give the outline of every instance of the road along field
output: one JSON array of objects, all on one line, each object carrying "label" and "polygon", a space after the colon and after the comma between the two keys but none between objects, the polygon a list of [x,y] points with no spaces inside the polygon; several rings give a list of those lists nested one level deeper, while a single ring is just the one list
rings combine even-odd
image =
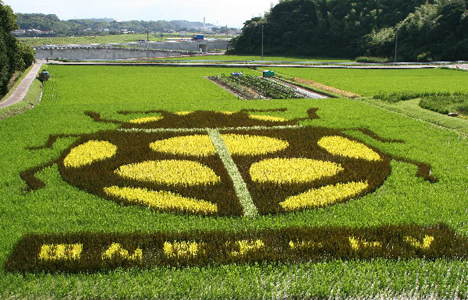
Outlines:
[{"label": "road along field", "polygon": [[[0,298],[191,298],[195,299],[352,297],[439,298],[467,298],[468,226],[466,222],[467,140],[454,132],[445,130],[350,99],[239,100],[205,77],[241,71],[245,74],[258,75],[257,71],[234,69],[93,66],[48,66],[52,79],[45,83],[43,99],[40,105],[28,112],[0,121],[1,152],[0,203]],[[317,80],[311,70],[300,76]],[[405,71],[400,71],[401,80],[405,81]]]}]

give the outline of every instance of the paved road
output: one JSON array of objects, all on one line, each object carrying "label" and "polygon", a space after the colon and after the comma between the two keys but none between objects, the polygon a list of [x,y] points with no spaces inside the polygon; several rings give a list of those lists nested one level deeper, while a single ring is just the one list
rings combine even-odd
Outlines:
[{"label": "paved road", "polygon": [[468,70],[468,64],[464,63],[463,64],[437,63],[396,63],[380,64],[358,63],[324,63],[308,64],[294,63],[256,62],[247,61],[243,62],[229,62],[217,61],[212,63],[208,62],[183,61],[177,62],[154,62],[150,63],[134,62],[102,62],[90,61],[72,62],[50,61],[49,64],[70,65],[85,65],[126,66],[147,66],[180,67],[217,67],[246,68],[250,67],[283,68],[308,68],[359,69],[431,69],[441,67],[459,68]]},{"label": "paved road", "polygon": [[89,66],[93,65],[98,66],[137,66],[170,67],[197,67],[240,68],[260,67],[273,68],[331,68],[338,69],[343,68],[350,69],[348,68],[371,69],[414,69],[435,68],[440,67],[437,65],[385,65],[365,65],[327,64],[306,65],[300,64],[280,64],[252,63],[248,62],[242,63],[219,62],[215,63],[206,63],[184,62],[176,63],[172,62],[164,63],[160,62],[152,63],[133,63],[111,62],[63,62],[51,61],[50,64],[69,65],[80,65]]},{"label": "paved road", "polygon": [[1,102],[0,103],[0,108],[3,108],[14,104],[23,100],[31,85],[36,78],[37,74],[42,66],[42,62],[36,62],[33,67],[30,71],[25,77],[11,94],[5,101]]}]

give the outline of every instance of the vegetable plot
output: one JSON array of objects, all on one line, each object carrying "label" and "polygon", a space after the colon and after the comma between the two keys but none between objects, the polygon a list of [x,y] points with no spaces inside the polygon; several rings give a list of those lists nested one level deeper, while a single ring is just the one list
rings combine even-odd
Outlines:
[{"label": "vegetable plot", "polygon": [[304,96],[298,93],[292,88],[289,86],[266,78],[249,75],[237,76],[226,76],[224,75],[209,77],[209,79],[227,88],[245,99],[283,99],[304,98]]}]

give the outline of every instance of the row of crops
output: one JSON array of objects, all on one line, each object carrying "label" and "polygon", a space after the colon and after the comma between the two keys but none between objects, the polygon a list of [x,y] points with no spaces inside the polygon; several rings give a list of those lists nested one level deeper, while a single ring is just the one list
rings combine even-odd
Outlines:
[{"label": "row of crops", "polygon": [[304,98],[304,96],[297,93],[292,87],[266,78],[249,75],[237,76],[227,76],[223,74],[220,76],[216,76],[210,77],[210,79],[234,92],[244,99],[283,99]]},{"label": "row of crops", "polygon": [[453,116],[461,115],[465,117],[468,116],[468,95],[464,93],[436,92],[425,92],[419,93],[415,92],[401,91],[402,92],[386,93],[388,94],[383,93],[374,96],[374,99],[377,99],[391,103],[399,103],[397,102],[420,98],[419,106],[425,109],[431,110],[443,114],[449,114]]}]

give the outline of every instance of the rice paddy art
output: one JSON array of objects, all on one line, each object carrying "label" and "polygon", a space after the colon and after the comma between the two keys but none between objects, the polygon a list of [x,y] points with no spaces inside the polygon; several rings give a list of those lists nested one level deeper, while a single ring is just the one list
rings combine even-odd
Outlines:
[{"label": "rice paddy art", "polygon": [[[31,190],[42,189],[46,184],[34,175],[42,169],[56,164],[63,179],[71,185],[107,200],[166,213],[207,217],[254,218],[321,208],[360,198],[382,186],[392,171],[390,161],[394,159],[418,166],[416,175],[432,183],[438,180],[430,174],[430,165],[387,154],[335,128],[301,126],[299,121],[317,118],[316,109],[308,109],[306,118],[290,120],[266,114],[285,110],[197,111],[170,112],[166,111],[119,112],[124,115],[139,114],[148,116],[122,121],[104,119],[98,112],[86,112],[94,121],[119,124],[117,129],[76,136],[77,140],[64,150],[58,159],[22,172],[21,176]],[[345,259],[443,257],[466,257],[466,241],[444,225],[440,224],[431,227],[395,225],[364,229],[329,227],[292,227],[279,230],[253,230],[234,232],[211,230],[145,234],[93,233],[89,232],[51,235],[29,234],[19,241],[5,266],[6,270],[27,272],[58,271],[76,272],[95,271],[120,267],[136,267],[205,265],[214,263],[285,262],[318,261],[338,258]],[[355,128],[360,132],[386,143],[403,143],[398,140],[387,140],[366,129]],[[51,135],[45,144],[30,150],[50,148],[58,138],[75,135]]]},{"label": "rice paddy art", "polygon": [[[339,129],[303,126],[299,125],[300,120],[316,118],[315,109],[309,109],[307,118],[291,120],[275,116],[265,115],[265,111],[252,111],[244,110],[239,112],[211,111],[175,112],[159,111],[139,112],[150,115],[124,122],[102,119],[98,112],[85,112],[97,122],[109,122],[121,124],[119,128],[115,130],[79,135],[79,139],[67,148],[56,162],[63,179],[72,185],[106,199],[129,205],[138,205],[161,211],[186,214],[218,216],[255,216],[318,208],[358,198],[379,188],[391,173],[390,160],[396,158],[343,133]],[[23,171],[21,175],[32,191],[45,185],[34,175],[41,167]],[[418,175],[432,182],[438,180],[430,175],[430,165],[401,159],[416,164],[419,168]],[[51,147],[59,136],[51,136],[45,145],[34,149]],[[375,137],[374,133],[361,129],[356,129]],[[120,112],[127,115],[133,112]]]}]

